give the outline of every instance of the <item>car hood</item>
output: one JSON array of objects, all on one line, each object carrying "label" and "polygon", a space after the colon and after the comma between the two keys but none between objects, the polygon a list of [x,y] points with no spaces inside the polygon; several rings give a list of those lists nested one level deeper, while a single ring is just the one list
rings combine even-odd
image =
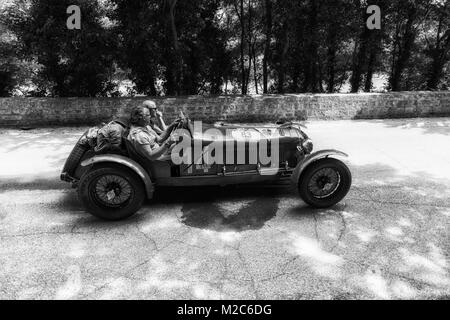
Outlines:
[{"label": "car hood", "polygon": [[242,140],[251,141],[268,139],[267,140],[275,139],[286,140],[296,139],[294,140],[302,139],[306,139],[307,137],[300,129],[292,127],[282,128],[275,126],[250,126],[228,125],[212,126],[203,125],[202,130],[194,130],[193,135],[194,139],[199,139],[211,141],[224,140],[233,140],[238,141]]}]

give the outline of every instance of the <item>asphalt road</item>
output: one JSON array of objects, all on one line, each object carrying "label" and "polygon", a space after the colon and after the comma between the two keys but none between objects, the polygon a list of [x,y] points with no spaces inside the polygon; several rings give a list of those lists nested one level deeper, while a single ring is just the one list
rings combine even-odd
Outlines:
[{"label": "asphalt road", "polygon": [[330,210],[311,210],[298,198],[296,190],[288,187],[183,189],[158,190],[153,201],[149,202],[133,217],[126,221],[111,223],[99,221],[83,211],[75,191],[58,179],[59,173],[65,159],[84,128],[37,129],[28,131],[0,129],[0,298],[5,299],[256,299],[448,299],[450,295],[449,257],[450,251],[450,118],[431,119],[317,122],[309,122],[307,131],[314,141],[316,149],[337,148],[350,154],[348,162],[353,174],[353,187],[344,201]]}]

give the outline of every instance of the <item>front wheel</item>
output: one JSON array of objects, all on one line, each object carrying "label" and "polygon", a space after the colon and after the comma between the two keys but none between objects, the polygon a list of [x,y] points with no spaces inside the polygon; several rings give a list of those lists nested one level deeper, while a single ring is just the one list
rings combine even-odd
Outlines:
[{"label": "front wheel", "polygon": [[314,162],[307,167],[300,177],[298,184],[300,197],[308,204],[317,208],[327,208],[333,206],[344,198],[350,189],[352,178],[349,168],[341,161],[331,158],[326,158]]},{"label": "front wheel", "polygon": [[125,168],[112,166],[98,168],[88,172],[82,176],[78,188],[78,195],[84,206],[88,212],[97,217],[106,220],[121,220],[129,217],[139,210],[145,198],[145,188],[141,180],[135,173]]}]

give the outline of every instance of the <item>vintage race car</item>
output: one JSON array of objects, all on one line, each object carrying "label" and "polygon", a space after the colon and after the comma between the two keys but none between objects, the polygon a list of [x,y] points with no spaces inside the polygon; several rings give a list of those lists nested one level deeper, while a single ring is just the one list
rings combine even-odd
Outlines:
[{"label": "vintage race car", "polygon": [[[188,138],[192,148],[180,152],[192,152],[189,163],[178,163],[168,156],[151,161],[141,156],[124,135],[123,142],[124,149],[98,154],[87,140],[88,131],[84,133],[75,146],[67,159],[61,174],[61,180],[72,183],[72,187],[77,188],[79,197],[87,211],[97,217],[107,220],[119,220],[129,217],[139,210],[146,198],[151,199],[156,188],[163,186],[175,187],[196,186],[220,186],[244,184],[279,184],[285,182],[292,183],[297,186],[301,199],[314,208],[327,208],[341,201],[349,191],[352,179],[350,171],[346,164],[334,157],[348,157],[345,153],[335,150],[323,150],[313,153],[313,143],[303,130],[305,127],[297,123],[258,127],[254,126],[218,125],[197,132],[188,118],[184,119],[189,137],[181,135],[175,138],[181,141]],[[207,149],[210,157],[223,154],[223,161],[210,162],[204,155]],[[261,157],[262,146],[269,157]],[[215,147],[213,152],[210,147],[213,143]],[[270,157],[273,163],[266,163]],[[200,153],[194,149],[200,147]]]}]

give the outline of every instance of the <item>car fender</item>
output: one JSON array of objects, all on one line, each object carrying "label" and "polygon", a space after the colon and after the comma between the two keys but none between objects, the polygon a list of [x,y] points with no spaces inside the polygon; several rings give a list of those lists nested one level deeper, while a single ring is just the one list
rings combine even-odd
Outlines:
[{"label": "car fender", "polygon": [[119,155],[115,155],[109,154],[111,155],[103,155],[95,156],[86,160],[82,161],[81,166],[87,166],[99,163],[114,163],[122,165],[132,170],[141,178],[144,183],[146,189],[147,197],[152,198],[154,190],[154,186],[152,182],[151,178],[147,171],[137,162],[127,157]]},{"label": "car fender", "polygon": [[345,153],[337,150],[331,149],[327,150],[323,150],[315,152],[304,157],[297,165],[291,177],[291,182],[297,184],[302,173],[310,164],[320,159],[327,158],[331,156],[336,156],[347,157],[349,156]]}]

